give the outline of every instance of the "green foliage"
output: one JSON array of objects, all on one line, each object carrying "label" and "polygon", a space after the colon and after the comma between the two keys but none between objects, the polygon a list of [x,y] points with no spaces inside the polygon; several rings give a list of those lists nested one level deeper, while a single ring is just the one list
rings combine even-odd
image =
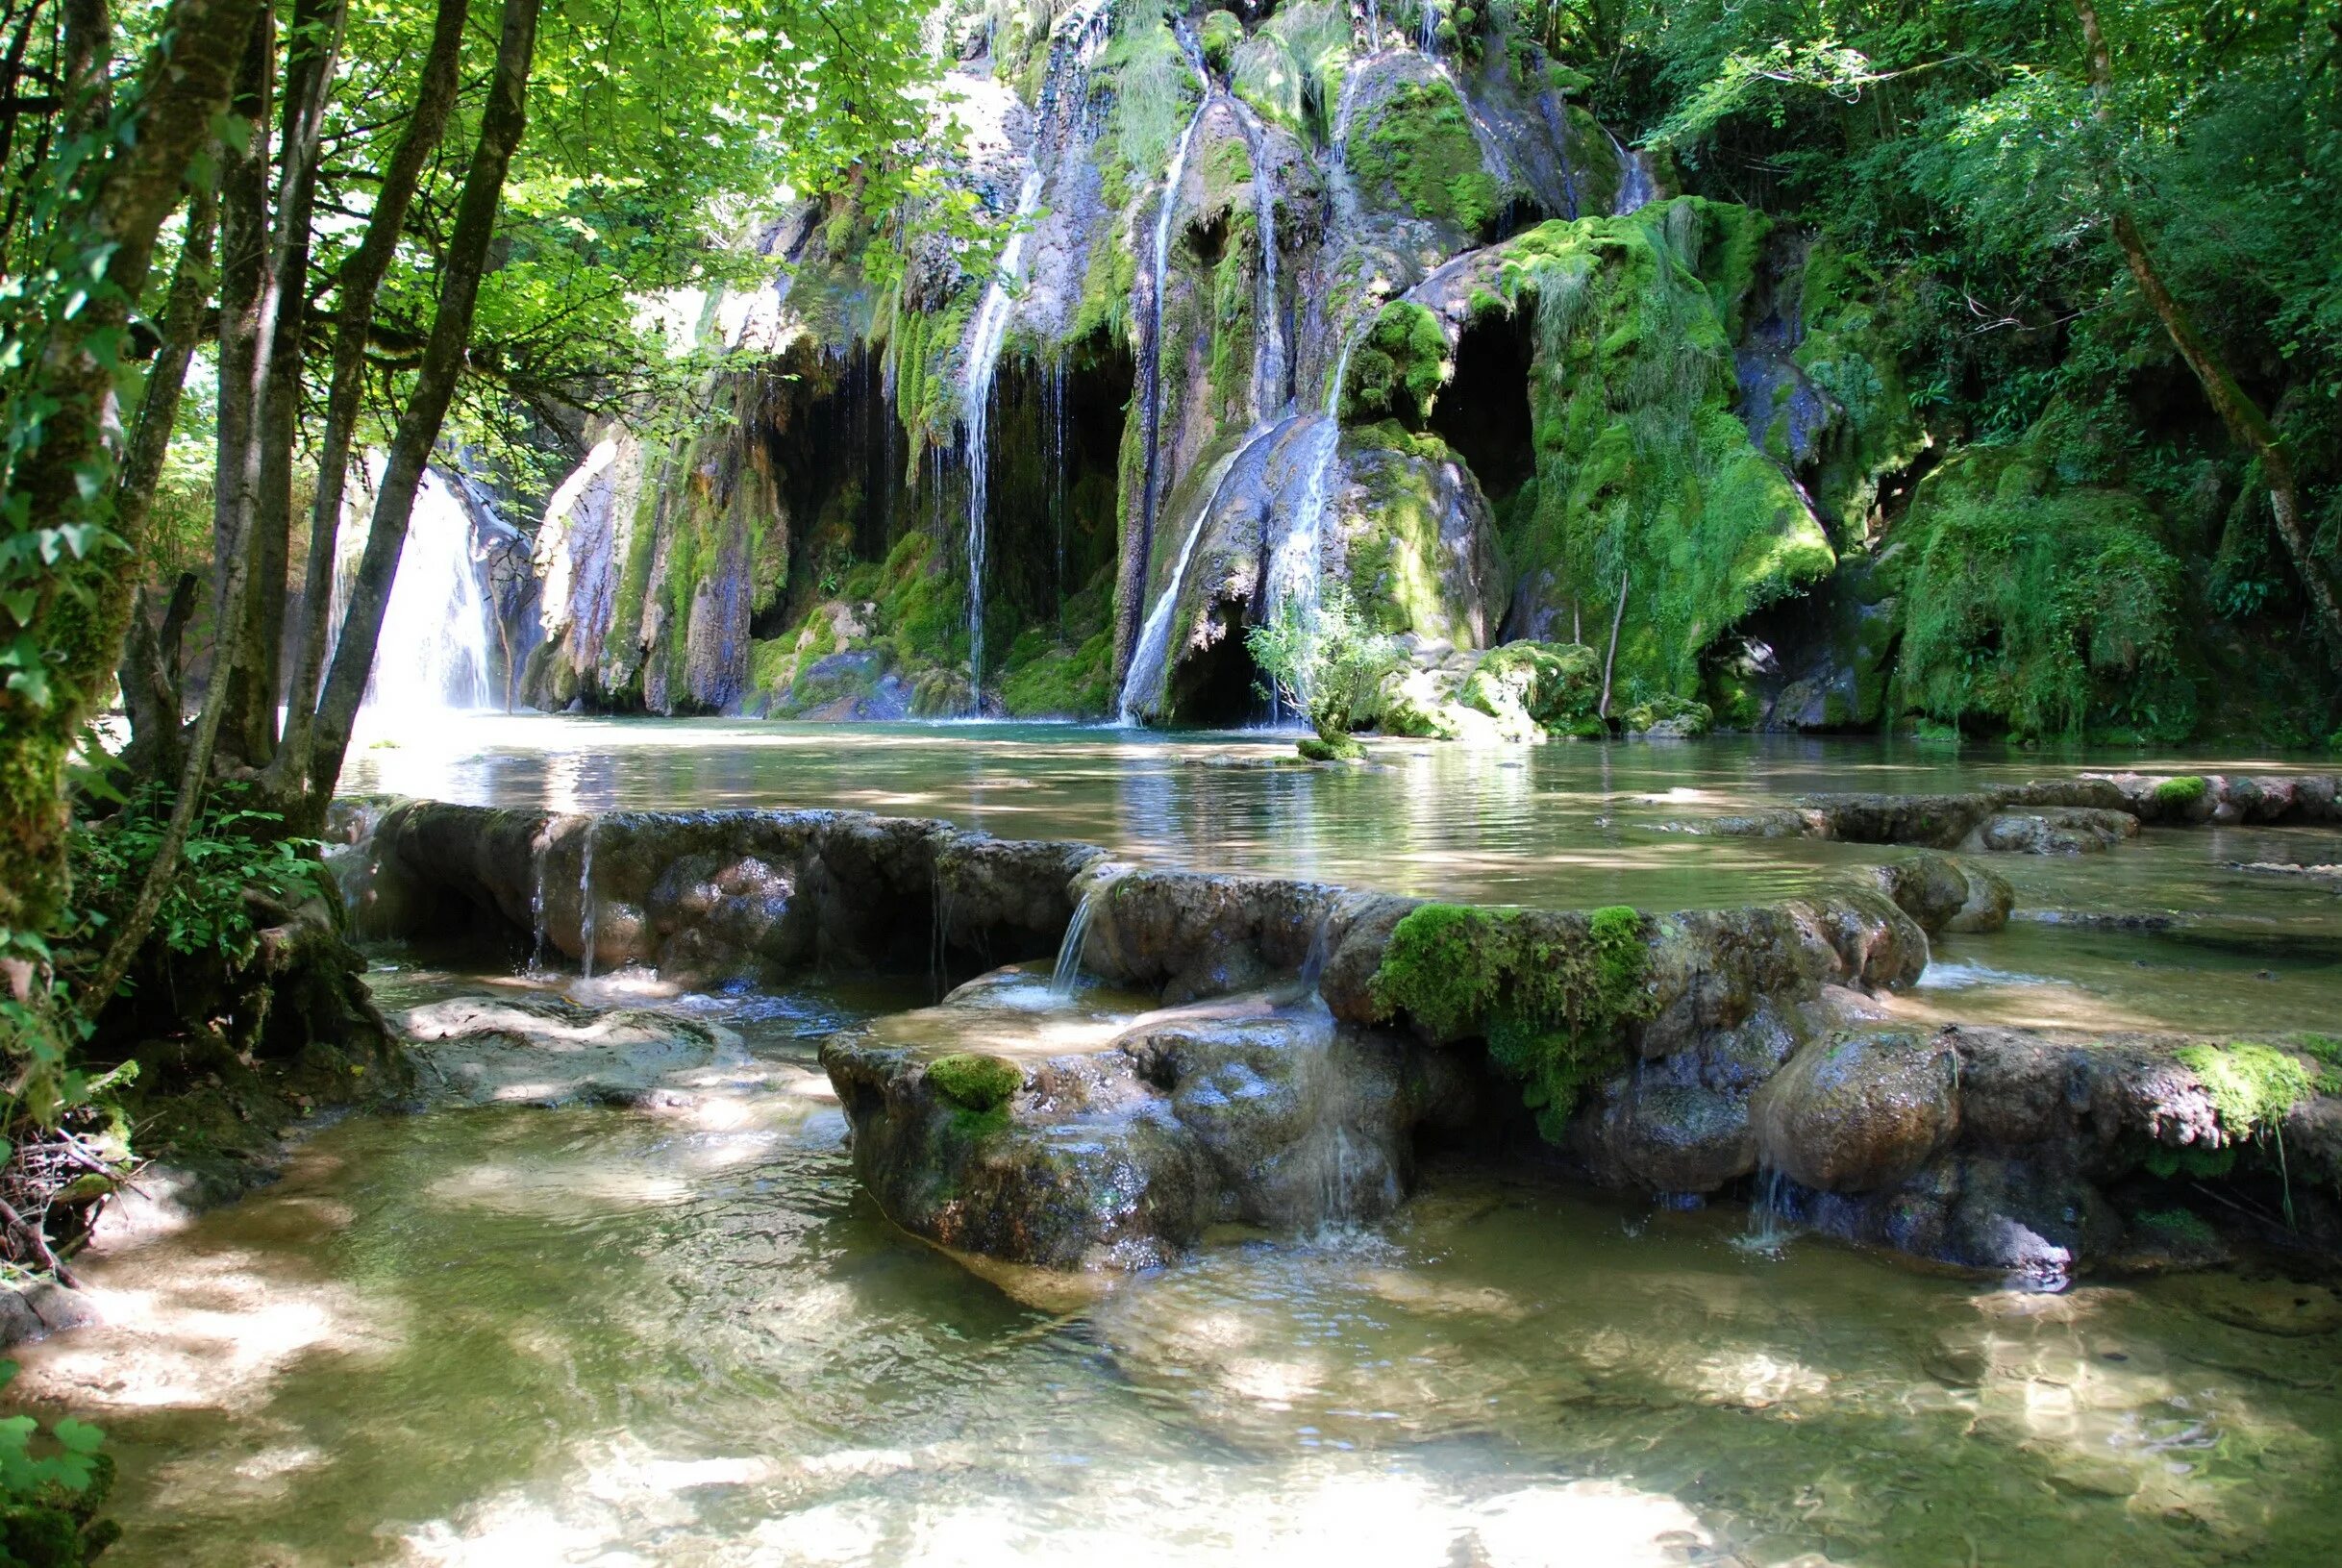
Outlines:
[{"label": "green foliage", "polygon": [[1623,905],[1569,916],[1434,904],[1416,908],[1395,927],[1369,988],[1370,1000],[1383,1019],[1404,1012],[1434,1039],[1484,1036],[1493,1062],[1523,1084],[1523,1102],[1535,1111],[1540,1133],[1557,1143],[1584,1088],[1620,1066],[1619,1031],[1650,1013],[1648,921]]},{"label": "green foliage", "polygon": [[1452,224],[1469,234],[1482,234],[1492,225],[1502,201],[1499,186],[1486,169],[1464,105],[1444,79],[1406,83],[1393,90],[1373,116],[1353,127],[1345,148],[1347,163],[1361,191],[1383,192],[1419,217]]},{"label": "green foliage", "polygon": [[954,1053],[934,1058],[927,1064],[927,1078],[942,1094],[965,1108],[981,1113],[1000,1109],[1022,1085],[1024,1076],[1014,1064],[994,1056],[972,1053]]},{"label": "green foliage", "polygon": [[1234,52],[1245,37],[1244,26],[1237,16],[1226,10],[1214,10],[1207,12],[1200,30],[1200,44],[1208,65],[1216,72],[1226,74],[1230,68]]},{"label": "green foliage", "polygon": [[2322,1095],[2342,1097],[2342,1037],[2318,1034],[2298,1035],[2293,1042],[2293,1049],[2311,1058],[2318,1065],[2318,1073],[2314,1085],[2315,1091]]},{"label": "green foliage", "polygon": [[2119,491],[2061,487],[2037,464],[2015,451],[1972,450],[1947,462],[1925,481],[1906,524],[1919,559],[1905,597],[1906,610],[1898,684],[1905,707],[1945,723],[2006,729],[2018,736],[2077,736],[2113,721],[2166,738],[2184,734],[2194,724],[2194,699],[2174,660],[2180,600],[2180,565],[2159,539],[2154,518],[2134,498]]},{"label": "green foliage", "polygon": [[1198,101],[1198,87],[1192,70],[1161,11],[1145,7],[1119,7],[1112,37],[1095,70],[1093,91],[1111,105],[1096,152],[1105,202],[1116,211],[1127,206],[1167,170],[1176,144]]},{"label": "green foliage", "polygon": [[[224,782],[213,786],[181,851],[179,864],[156,917],[152,938],[175,955],[225,952],[236,964],[250,961],[260,931],[253,897],[287,906],[330,893],[332,887],[311,841],[275,836],[284,819],[277,813],[249,809],[247,786]],[[138,790],[117,815],[72,829],[70,852],[76,892],[92,912],[91,936],[101,938],[106,922],[136,900],[166,831],[174,792],[170,785],[155,782]]]},{"label": "green foliage", "polygon": [[2186,1045],[2174,1052],[2178,1059],[2192,1071],[2209,1098],[2218,1116],[2223,1144],[2241,1143],[2274,1129],[2293,1107],[2314,1091],[2313,1078],[2293,1054],[2265,1044],[2247,1041],[2222,1046]]},{"label": "green foliage", "polygon": [[1502,522],[1508,564],[1543,604],[1578,607],[1582,627],[1600,626],[1626,594],[1615,669],[1620,686],[1691,698],[1702,688],[1702,654],[1752,611],[1828,574],[1836,557],[1812,512],[1778,465],[1756,448],[1738,413],[1731,324],[1753,286],[1755,247],[1764,220],[1749,211],[1686,198],[1647,207],[1628,216],[1547,222],[1504,246],[1500,286],[1513,310],[1533,312],[1531,399],[1537,473]]},{"label": "green foliage", "polygon": [[[103,1452],[104,1432],[71,1417],[61,1418],[43,1434],[34,1416],[19,1414],[0,1420],[0,1568],[79,1568],[94,1559],[121,1534],[117,1525],[94,1517],[111,1491],[115,1473],[112,1457]],[[0,1390],[12,1381],[19,1369],[14,1361],[0,1360]]]},{"label": "green foliage", "polygon": [[1438,317],[1424,306],[1400,299],[1385,306],[1351,359],[1343,389],[1345,423],[1363,423],[1387,415],[1417,429],[1428,419],[1440,387],[1454,372],[1446,336]]},{"label": "green foliage", "polygon": [[1353,57],[1352,23],[1339,0],[1301,0],[1279,6],[1233,53],[1229,71],[1232,89],[1265,118],[1313,139],[1321,139],[1331,129],[1333,106],[1338,101],[1341,75]]},{"label": "green foliage", "polygon": [[1403,661],[1396,642],[1375,632],[1362,620],[1342,585],[1329,584],[1318,605],[1305,605],[1289,598],[1282,602],[1266,622],[1247,632],[1247,647],[1256,664],[1290,705],[1308,718],[1321,740],[1345,756],[1349,732],[1373,707],[1383,679]]},{"label": "green foliage", "polygon": [[1459,688],[1458,700],[1467,707],[1505,721],[1514,730],[1532,725],[1554,734],[1591,736],[1606,733],[1597,711],[1600,695],[1600,661],[1595,650],[1575,644],[1515,641],[1488,651]]},{"label": "green foliage", "polygon": [[2151,795],[2156,805],[2168,808],[2180,808],[2192,806],[2202,801],[2208,792],[2208,784],[2202,776],[2175,776],[2158,781]]}]

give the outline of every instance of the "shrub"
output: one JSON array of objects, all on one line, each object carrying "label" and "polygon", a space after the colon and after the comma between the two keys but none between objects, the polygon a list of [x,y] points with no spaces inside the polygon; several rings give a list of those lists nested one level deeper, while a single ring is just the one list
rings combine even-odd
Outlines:
[{"label": "shrub", "polygon": [[1356,755],[1357,745],[1348,732],[1377,702],[1382,680],[1403,661],[1396,641],[1370,630],[1340,585],[1329,585],[1320,603],[1308,607],[1289,599],[1281,604],[1266,623],[1248,632],[1247,646],[1255,661],[1284,700],[1309,720],[1323,747],[1333,755]]},{"label": "shrub", "polygon": [[[34,1416],[19,1414],[0,1421],[0,1565],[26,1568],[77,1568],[95,1559],[120,1534],[117,1525],[94,1518],[113,1484],[113,1463],[102,1451],[104,1436],[99,1429],[65,1416],[42,1435]],[[12,1380],[18,1369],[13,1361],[0,1361],[0,1389]]]}]

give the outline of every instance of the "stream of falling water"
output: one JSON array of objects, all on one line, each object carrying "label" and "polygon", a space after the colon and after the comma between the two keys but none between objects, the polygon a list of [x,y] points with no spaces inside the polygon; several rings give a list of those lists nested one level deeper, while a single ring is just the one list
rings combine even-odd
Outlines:
[{"label": "stream of falling water", "polygon": [[1119,723],[1130,727],[1145,723],[1144,704],[1158,697],[1167,667],[1173,617],[1194,551],[1216,513],[1229,483],[1254,449],[1283,428],[1283,423],[1263,423],[1256,426],[1216,468],[1204,504],[1185,536],[1163,587],[1145,618],[1118,701]]},{"label": "stream of falling water", "polygon": [[1032,152],[1032,165],[1023,178],[1008,236],[974,319],[968,341],[960,415],[969,470],[966,536],[970,660],[970,711],[981,712],[985,646],[984,599],[988,551],[989,412],[998,368],[1033,224],[1047,184],[1048,168],[1044,161],[1053,142],[1079,128],[1087,95],[1087,71],[1104,42],[1107,0],[1090,0],[1067,12],[1057,25]]},{"label": "stream of falling water", "polygon": [[1213,99],[1214,89],[1197,50],[1183,25],[1173,29],[1196,77],[1202,95],[1181,136],[1164,182],[1154,231],[1151,262],[1151,325],[1145,364],[1144,431],[1145,443],[1140,539],[1151,541],[1159,503],[1162,477],[1160,446],[1162,351],[1165,290],[1170,246],[1180,192],[1194,139]]},{"label": "stream of falling water", "polygon": [[[486,709],[495,705],[490,675],[491,610],[476,559],[473,516],[454,485],[436,469],[427,468],[418,488],[377,644],[377,652],[364,701],[366,708],[394,722],[423,719],[449,709]],[[345,524],[336,546],[344,568],[336,572],[332,624],[339,626],[348,585],[366,530]],[[369,498],[381,468],[380,460],[370,460],[362,493]]]},{"label": "stream of falling water", "polygon": [[1256,420],[1268,420],[1288,407],[1289,369],[1278,272],[1278,241],[1275,218],[1275,180],[1267,162],[1264,131],[1257,115],[1240,100],[1233,100],[1252,165],[1257,232],[1261,253],[1261,273],[1256,309],[1258,334],[1252,386],[1252,398]]}]

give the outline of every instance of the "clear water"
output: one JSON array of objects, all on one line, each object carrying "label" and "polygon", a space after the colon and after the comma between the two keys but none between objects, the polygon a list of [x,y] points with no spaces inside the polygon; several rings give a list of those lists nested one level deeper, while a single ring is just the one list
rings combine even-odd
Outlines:
[{"label": "clear water", "polygon": [[[303,1144],[284,1181],[175,1234],[88,1264],[109,1326],[25,1348],[17,1395],[106,1425],[121,1465],[115,1564],[145,1565],[1008,1563],[1745,1564],[2328,1564],[2342,1516],[2342,1295],[2286,1264],[2031,1296],[1789,1232],[1755,1249],[1738,1205],[1682,1213],[1465,1167],[1436,1167],[1390,1221],[1300,1241],[1228,1232],[1183,1266],[1109,1282],[968,1266],[894,1230],[858,1188],[814,1053],[834,1029],[884,1013],[920,1029],[924,988],[673,996],[635,970],[561,983],[584,1001],[673,1008],[737,1030],[748,1057],[685,1109],[483,1109],[342,1122]],[[1669,824],[1819,788],[1952,788],[2108,759],[1965,758],[1850,742],[1742,741],[1490,752],[1386,744],[1366,771],[1269,768],[1284,740],[1002,726],[812,729],[764,724],[461,720],[357,755],[348,787],[559,809],[842,806],[944,817],[1007,835],[1087,837],[1136,862],[1312,876],[1406,891],[1548,903],[1729,904],[1801,887],[1881,850],[1686,836]],[[2095,858],[1996,858],[2036,917],[1996,936],[1947,939],[1902,1008],[1913,1016],[2243,1031],[2325,1025],[2342,1015],[2335,898],[2227,869],[2231,860],[2335,860],[2330,834],[2164,832]],[[386,1007],[526,978],[448,976],[396,956],[374,977]],[[1061,1008],[1076,1031],[1131,999],[1053,1000],[1038,966],[997,1008]],[[2076,917],[2184,915],[2170,931],[2107,930]]]},{"label": "clear water", "polygon": [[971,1270],[890,1228],[852,1181],[839,1111],[805,1090],[814,1035],[878,1000],[810,996],[671,1003],[722,1012],[747,1034],[759,1067],[686,1112],[477,1110],[342,1123],[309,1141],[281,1183],[90,1271],[113,1325],[28,1348],[26,1387],[105,1424],[123,1467],[114,1511],[130,1531],[108,1562],[146,1565],[1131,1562],[1580,1563],[2325,1563],[2342,1503],[2341,1297],[2276,1276],[2215,1276],[2018,1296],[1806,1238],[1752,1254],[1737,1210],[1669,1213],[1460,1169],[1438,1171],[1389,1224],[1295,1243],[1231,1232],[1188,1264],[1096,1290]]},{"label": "clear water", "polygon": [[[2333,765],[2245,757],[1983,754],[1845,738],[1728,737],[1694,742],[1478,749],[1420,742],[1377,742],[1366,769],[1289,768],[1290,739],[1253,733],[1181,735],[1061,725],[951,724],[840,727],[728,720],[657,721],[481,716],[399,734],[395,747],[354,751],[343,787],[550,809],[839,807],[947,819],[1003,836],[1083,838],[1139,864],[1291,876],[1430,897],[1569,908],[1626,902],[1652,910],[1733,906],[1806,890],[1845,869],[1908,853],[1881,846],[1697,836],[1681,825],[1820,790],[1953,790],[2101,766],[2268,772]],[[2330,1029],[2342,1014],[2342,899],[2322,888],[2231,868],[2258,861],[2331,862],[2342,857],[2330,829],[2160,829],[2101,855],[1991,858],[2015,885],[2021,918],[2004,934],[1945,938],[1937,983],[1901,1001],[1914,1015],[2088,1028],[2238,1030]],[[2086,922],[2170,916],[2167,931],[2098,930]]]}]

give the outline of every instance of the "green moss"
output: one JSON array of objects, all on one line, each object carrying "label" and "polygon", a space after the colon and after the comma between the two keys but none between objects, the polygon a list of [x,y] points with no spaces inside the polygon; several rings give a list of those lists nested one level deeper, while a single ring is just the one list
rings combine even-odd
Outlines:
[{"label": "green moss", "polygon": [[1919,559],[1903,600],[1906,608],[1895,688],[1904,709],[1965,728],[2004,729],[2016,737],[2075,736],[2116,726],[2172,740],[2195,727],[2195,696],[2173,657],[2181,601],[2180,564],[2160,540],[2154,515],[2134,497],[2121,491],[2062,486],[2021,448],[1970,448],[1927,476],[1898,536],[1908,538]]},{"label": "green moss", "polygon": [[1644,733],[1663,724],[1686,735],[1704,734],[1713,726],[1714,714],[1706,703],[1662,693],[1632,703],[1622,709],[1619,716],[1623,727],[1628,733]]},{"label": "green moss", "polygon": [[1207,13],[1200,31],[1200,42],[1207,63],[1216,72],[1225,73],[1229,70],[1234,52],[1244,37],[1243,24],[1235,15],[1226,10],[1215,10]]},{"label": "green moss", "polygon": [[1101,631],[1074,648],[1048,646],[1020,656],[1013,647],[1001,679],[1000,697],[1009,717],[1093,717],[1105,714],[1113,694],[1109,688],[1112,649],[1110,634]]},{"label": "green moss", "polygon": [[1501,720],[1514,731],[1532,725],[1556,734],[1598,734],[1603,728],[1595,713],[1600,700],[1599,658],[1592,649],[1574,644],[1523,641],[1504,644],[1485,655],[1460,687],[1458,700],[1465,706]]},{"label": "green moss", "polygon": [[2208,784],[2202,776],[2175,776],[2159,781],[2153,791],[2152,798],[2156,805],[2168,808],[2185,808],[2201,802],[2208,792]]},{"label": "green moss", "polygon": [[2318,1063],[2319,1072],[2314,1086],[2318,1094],[2342,1097],[2342,1038],[2318,1034],[2305,1034],[2296,1037],[2293,1047]]},{"label": "green moss", "polygon": [[1369,989],[1380,1018],[1404,1012],[1437,1039],[1484,1036],[1492,1061],[1519,1083],[1544,1138],[1558,1143],[1583,1089],[1621,1064],[1619,1033],[1625,1024],[1649,1015],[1652,1005],[1648,984],[1650,933],[1646,919],[1628,906],[1604,908],[1586,915],[1491,910],[1433,903],[1414,909],[1395,927]]},{"label": "green moss", "polygon": [[1731,326],[1747,295],[1764,218],[1746,210],[1682,197],[1622,216],[1547,222],[1505,245],[1499,284],[1515,310],[1532,312],[1532,416],[1538,477],[1503,514],[1507,560],[1538,603],[1579,612],[1582,626],[1600,626],[1626,593],[1615,668],[1620,685],[1693,699],[1703,684],[1702,654],[1752,611],[1829,574],[1836,558],[1823,530],[1780,466],[1756,447],[1739,416]]},{"label": "green moss", "polygon": [[2192,1045],[2179,1047],[2174,1056],[2192,1071],[2209,1098],[2219,1119],[2223,1142],[2237,1144],[2276,1127],[2295,1105],[2314,1091],[2310,1073],[2293,1054],[2257,1042],[2235,1042],[2227,1046]]},{"label": "green moss", "polygon": [[1104,199],[1110,209],[1124,209],[1168,167],[1174,146],[1197,102],[1198,90],[1192,71],[1160,9],[1126,8],[1093,75],[1093,97],[1112,105],[1096,151]]},{"label": "green moss", "polygon": [[1348,166],[1361,190],[1384,195],[1422,218],[1451,223],[1470,234],[1482,233],[1493,222],[1502,201],[1495,178],[1487,174],[1463,104],[1444,79],[1405,84],[1394,90],[1367,123],[1354,125],[1345,148]]},{"label": "green moss", "polygon": [[2207,1247],[2217,1244],[2217,1234],[2209,1224],[2192,1210],[2180,1208],[2137,1213],[2133,1218],[2133,1224],[2140,1229],[2155,1233],[2170,1242],[2192,1248]]},{"label": "green moss", "polygon": [[980,1113],[1000,1109],[1022,1085],[1023,1074],[1017,1066],[997,1057],[974,1053],[954,1053],[934,1058],[926,1065],[927,1081],[958,1105]]},{"label": "green moss", "polygon": [[1454,371],[1448,342],[1439,318],[1426,307],[1401,299],[1384,307],[1350,361],[1344,386],[1344,421],[1361,424],[1388,416],[1417,430],[1428,419],[1440,387]]},{"label": "green moss", "polygon": [[1360,760],[1367,755],[1363,744],[1347,734],[1330,736],[1307,736],[1296,742],[1296,749],[1303,758],[1311,761],[1325,762]]}]

